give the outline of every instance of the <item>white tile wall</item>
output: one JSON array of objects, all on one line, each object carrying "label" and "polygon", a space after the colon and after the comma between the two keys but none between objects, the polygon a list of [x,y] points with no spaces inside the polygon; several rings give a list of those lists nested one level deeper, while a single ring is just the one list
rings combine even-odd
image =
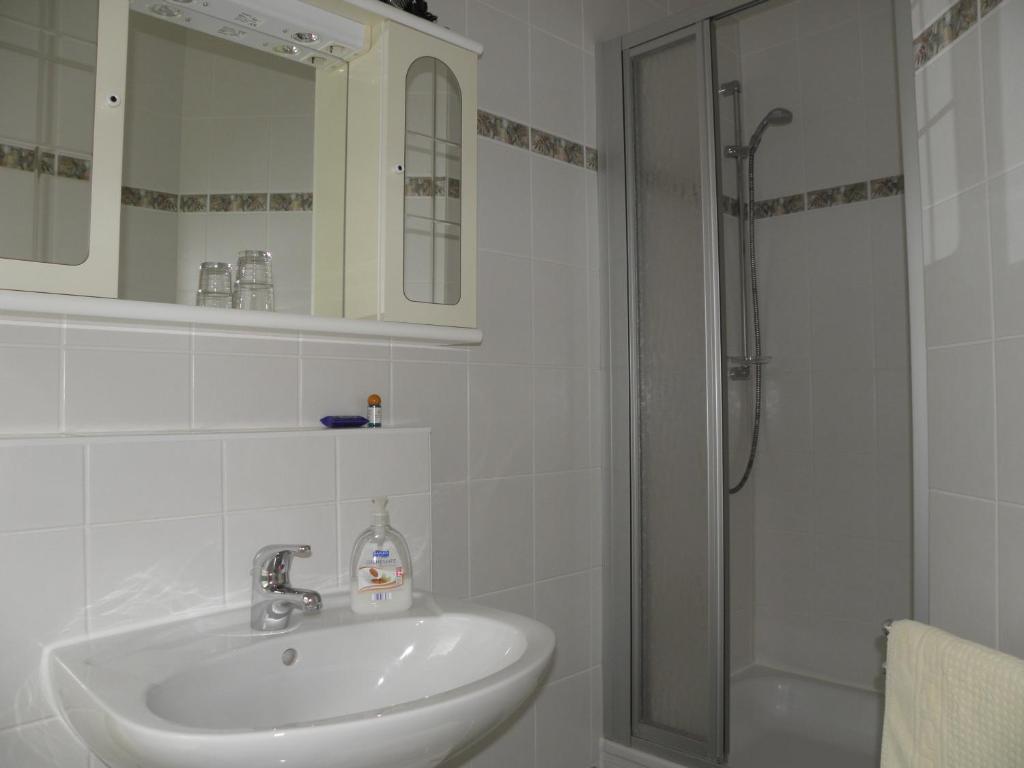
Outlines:
[{"label": "white tile wall", "polygon": [[[8,652],[0,661],[0,691],[19,691],[14,701],[0,699],[0,765],[82,768],[82,750],[63,746],[61,726],[27,704],[39,701],[33,674],[41,643],[70,634],[245,595],[249,550],[267,538],[314,539],[314,558],[296,563],[296,578],[325,586],[347,578],[350,543],[367,522],[369,494],[392,493],[392,517],[410,541],[418,584],[531,615],[544,610],[569,646],[550,685],[555,694],[537,701],[470,760],[473,766],[592,767],[601,726],[599,652],[602,475],[604,435],[602,325],[606,272],[598,262],[596,176],[491,140],[480,139],[481,324],[487,341],[472,352],[341,341],[287,334],[231,334],[188,328],[49,322],[33,318],[0,318],[0,372],[0,433],[19,435],[14,458],[0,449],[0,533],[8,550],[24,552],[18,573],[43,588],[48,607],[27,635],[0,620],[0,638]],[[449,0],[438,7],[445,23],[463,26],[488,49],[481,63],[481,107],[583,141],[594,110],[585,47],[627,24],[625,4],[592,3],[539,4],[471,0]],[[177,242],[190,253],[219,248],[236,229],[272,244],[281,227],[239,215],[207,216],[181,216]],[[236,118],[253,96],[242,81],[231,99],[214,98],[212,62],[185,61],[183,114]],[[320,415],[363,412],[370,392],[382,394],[387,429],[379,433],[328,434],[315,429]],[[212,181],[206,161],[186,162],[180,181],[201,191]],[[282,84],[267,111],[286,116],[296,107]],[[192,268],[182,270],[180,297],[191,300]],[[186,155],[204,145],[186,132],[181,146]],[[38,457],[25,450],[26,440],[42,442]],[[175,586],[178,596],[162,593],[157,578]],[[90,432],[39,439],[30,434]],[[50,482],[33,483],[45,471]]]},{"label": "white tile wall", "polygon": [[[1018,395],[1022,371],[1019,255],[1024,247],[1024,233],[1019,229],[1022,150],[1014,137],[1024,129],[1024,116],[1009,90],[1020,66],[1020,46],[1013,44],[1024,30],[1024,1],[1005,0],[917,72],[925,230],[925,290],[928,351],[931,621],[939,626],[1018,655],[1024,654],[1024,576],[1016,564],[1021,530],[1019,509],[1024,493],[1019,477],[1024,456],[1018,433],[1024,421],[1024,403]],[[928,24],[949,4],[929,1],[916,4],[915,30]]]},{"label": "white tile wall", "polygon": [[[909,614],[910,554],[910,399],[907,387],[909,355],[902,196],[758,220],[757,233],[765,354],[772,358],[765,371],[763,436],[751,500],[738,499],[737,510],[750,505],[754,523],[747,545],[732,550],[734,576],[749,571],[745,609],[732,617],[740,630],[733,656],[739,665],[756,661],[866,687],[878,685],[879,660],[876,641],[884,618]],[[736,34],[747,131],[773,106],[793,109],[793,123],[768,131],[757,157],[757,199],[761,199],[901,173],[891,3],[815,2],[776,2],[741,19]],[[731,441],[733,468],[746,454],[748,437],[739,434]],[[733,388],[745,409],[748,392]]]}]

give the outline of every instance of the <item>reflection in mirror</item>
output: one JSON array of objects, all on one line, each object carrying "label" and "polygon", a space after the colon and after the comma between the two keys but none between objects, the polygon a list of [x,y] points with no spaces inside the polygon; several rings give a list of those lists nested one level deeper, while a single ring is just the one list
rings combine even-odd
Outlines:
[{"label": "reflection in mirror", "polygon": [[0,257],[66,265],[81,265],[89,255],[90,187],[96,62],[97,0],[0,0],[0,141]]},{"label": "reflection in mirror", "polygon": [[422,57],[413,62],[407,74],[406,89],[405,218],[403,283],[405,295],[410,301],[450,305],[458,304],[461,298],[461,146],[462,102],[460,89],[454,74],[448,66],[433,57]]},{"label": "reflection in mirror", "polygon": [[309,314],[311,301],[314,158],[314,115],[316,68],[131,11],[130,17],[121,232],[120,298],[195,305],[202,262],[226,262],[236,266],[240,251],[271,251],[275,310]]}]

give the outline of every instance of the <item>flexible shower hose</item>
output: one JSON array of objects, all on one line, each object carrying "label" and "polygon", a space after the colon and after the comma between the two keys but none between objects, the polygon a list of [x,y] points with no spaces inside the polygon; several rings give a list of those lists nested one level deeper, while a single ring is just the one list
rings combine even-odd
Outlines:
[{"label": "flexible shower hose", "polygon": [[762,405],[762,354],[759,301],[755,239],[754,189],[755,185],[754,164],[754,150],[748,154],[748,191],[746,209],[747,220],[746,235],[749,257],[753,333],[754,337],[754,360],[750,363],[754,370],[753,394],[754,412],[749,453],[743,474],[737,484],[729,488],[729,493],[734,494],[740,491],[748,482],[754,467],[759,439]]}]

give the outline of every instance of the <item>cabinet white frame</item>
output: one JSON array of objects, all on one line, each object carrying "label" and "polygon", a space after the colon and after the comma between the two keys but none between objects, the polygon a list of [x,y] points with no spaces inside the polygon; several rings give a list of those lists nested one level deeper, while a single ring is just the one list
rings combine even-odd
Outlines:
[{"label": "cabinet white frame", "polygon": [[44,290],[54,293],[117,298],[118,280],[121,198],[121,174],[123,150],[129,7],[128,0],[99,0],[98,11],[96,81],[90,203],[90,224],[87,259],[77,266],[8,258],[0,258],[0,286],[7,289],[26,291]]},{"label": "cabinet white frame", "polygon": [[[345,317],[446,325],[456,327],[476,327],[477,248],[476,189],[477,52],[435,38],[389,20],[376,29],[371,51],[352,63],[350,73],[348,183],[346,220]],[[450,305],[411,301],[406,297],[404,287],[406,113],[406,79],[411,64],[422,57],[434,57],[448,66],[461,88],[461,290],[459,303]]]}]

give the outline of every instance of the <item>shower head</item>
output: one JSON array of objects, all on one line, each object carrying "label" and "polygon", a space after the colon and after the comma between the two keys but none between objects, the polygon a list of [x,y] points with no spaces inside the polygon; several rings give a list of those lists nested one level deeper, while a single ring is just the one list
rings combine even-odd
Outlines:
[{"label": "shower head", "polygon": [[788,108],[777,107],[770,110],[764,117],[758,125],[751,137],[748,147],[749,154],[753,154],[756,150],[760,143],[764,133],[769,126],[779,126],[786,125],[792,122],[793,114]]}]

